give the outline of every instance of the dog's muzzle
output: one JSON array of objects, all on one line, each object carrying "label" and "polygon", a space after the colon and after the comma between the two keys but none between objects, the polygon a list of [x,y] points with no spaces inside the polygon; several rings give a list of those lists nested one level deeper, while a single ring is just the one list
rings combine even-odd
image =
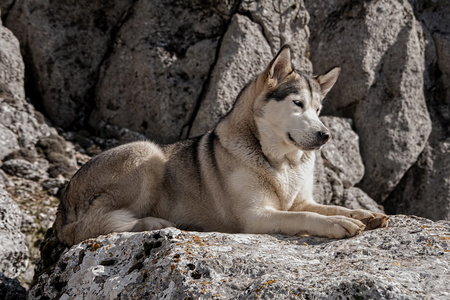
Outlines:
[{"label": "dog's muzzle", "polygon": [[330,132],[326,131],[319,131],[318,134],[319,140],[321,141],[322,145],[326,143],[331,137],[331,136]]}]

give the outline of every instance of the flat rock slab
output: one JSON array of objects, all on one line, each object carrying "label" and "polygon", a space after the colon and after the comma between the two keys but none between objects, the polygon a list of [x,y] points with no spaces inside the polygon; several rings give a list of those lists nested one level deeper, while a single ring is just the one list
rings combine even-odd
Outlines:
[{"label": "flat rock slab", "polygon": [[54,267],[42,274],[28,296],[32,299],[50,298],[70,299],[297,299],[450,299],[450,293],[450,246],[450,221],[434,222],[426,219],[399,215],[392,216],[389,228],[365,232],[355,238],[336,240],[308,237],[187,232],[171,228],[152,232],[112,234],[83,242],[64,252]]}]

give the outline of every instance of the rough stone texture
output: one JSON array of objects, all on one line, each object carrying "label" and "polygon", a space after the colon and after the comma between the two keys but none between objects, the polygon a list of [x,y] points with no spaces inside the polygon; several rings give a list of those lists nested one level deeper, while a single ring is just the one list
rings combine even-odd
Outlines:
[{"label": "rough stone texture", "polygon": [[272,58],[272,52],[263,35],[261,27],[253,22],[247,17],[236,13],[233,17],[222,42],[223,47],[221,47],[218,60],[211,75],[211,81],[206,90],[206,94],[195,119],[190,134],[192,136],[196,136],[204,133],[215,126],[220,119],[230,110],[240,90],[269,63]]},{"label": "rough stone texture", "polygon": [[327,116],[328,117],[321,117],[322,122],[331,132],[332,138],[317,154],[315,174],[315,181],[314,192],[316,201],[323,204],[330,204],[339,205],[355,209],[368,209],[377,212],[383,212],[383,208],[379,205],[363,191],[355,186],[362,178],[364,174],[364,167],[360,153],[359,146],[359,136],[351,129],[352,123],[351,119],[347,119]]},{"label": "rough stone texture", "polygon": [[39,166],[23,159],[12,159],[3,163],[1,167],[6,173],[20,177],[37,181],[44,178],[48,174],[46,174],[45,170],[40,169]]},{"label": "rough stone texture", "polygon": [[277,52],[283,44],[289,43],[292,47],[293,53],[293,61],[296,67],[307,73],[311,71],[311,64],[305,56],[309,33],[307,28],[308,16],[302,2],[280,1],[276,4],[266,0],[264,1],[243,1],[239,8],[238,13],[234,15],[228,28],[222,39],[217,61],[211,74],[204,97],[202,97],[199,110],[195,118],[189,133],[190,136],[196,136],[204,133],[215,126],[220,119],[227,113],[232,106],[240,90],[255,76],[261,72]]},{"label": "rough stone texture", "polygon": [[14,32],[20,41],[23,55],[27,65],[27,74],[29,85],[29,95],[35,102],[41,102],[54,124],[61,126],[73,125],[84,121],[84,113],[93,106],[92,97],[98,77],[99,67],[109,50],[116,28],[126,15],[129,7],[134,2],[130,0],[110,1],[83,1],[72,2],[29,0],[17,0],[10,10],[5,22]]},{"label": "rough stone texture", "polygon": [[24,64],[20,53],[19,42],[9,29],[5,28],[0,21],[0,119],[0,160],[12,152],[19,149],[19,147],[32,148],[37,140],[38,136],[48,134],[56,131],[51,129],[44,123],[42,115],[36,113],[32,105],[25,100],[24,81]]},{"label": "rough stone texture", "polygon": [[17,140],[17,136],[11,131],[7,128],[1,124],[0,125],[0,160],[1,160],[6,156],[15,150],[19,150],[19,145]]},{"label": "rough stone texture", "polygon": [[24,287],[21,286],[18,280],[14,278],[14,279],[6,277],[3,273],[0,272],[0,299],[5,300],[26,300],[27,298],[27,293]]},{"label": "rough stone texture", "polygon": [[353,118],[356,130],[361,140],[361,151],[365,166],[365,175],[359,186],[378,202],[384,201],[405,173],[414,163],[424,148],[431,130],[431,123],[426,106],[424,93],[425,41],[421,24],[415,19],[413,8],[409,2],[396,0],[360,2],[348,1],[336,1],[330,5],[328,1],[307,1],[306,6],[311,15],[310,28],[312,33],[310,42],[311,60],[316,71],[322,72],[334,65],[341,65],[342,71],[339,80],[328,96],[332,99],[324,106],[324,113]]},{"label": "rough stone texture", "polygon": [[102,67],[96,95],[96,107],[91,119],[91,125],[100,129],[106,124],[127,128],[144,134],[158,142],[172,142],[179,139],[183,130],[189,125],[211,67],[215,60],[218,41],[229,18],[230,10],[233,6],[233,2],[228,6],[221,6],[217,9],[204,5],[202,1],[137,1],[130,13],[131,17],[124,22],[117,34],[114,50]]},{"label": "rough stone texture", "polygon": [[3,273],[7,277],[16,277],[27,268],[28,260],[28,251],[25,242],[25,237],[20,231],[22,219],[22,214],[18,206],[11,198],[7,192],[0,186],[0,268],[0,273]]},{"label": "rough stone texture", "polygon": [[427,41],[426,54],[426,63],[427,69],[425,86],[428,109],[432,120],[433,130],[424,150],[415,164],[410,168],[396,188],[386,201],[385,206],[390,213],[396,213],[417,214],[434,220],[445,219],[450,219],[450,84],[450,18],[450,6],[440,2],[422,1],[414,4],[417,18],[421,21]]},{"label": "rough stone texture", "polygon": [[293,299],[340,299],[447,299],[450,295],[449,281],[450,255],[450,222],[435,222],[417,217],[393,216],[389,228],[367,232],[351,239],[335,240],[307,237],[293,237],[277,235],[254,235],[188,232],[172,229],[150,232],[113,234],[81,243],[64,252],[54,266],[43,272],[30,292],[30,297],[34,299],[84,299],[90,295],[100,298],[112,299],[117,298],[180,299],[192,298],[205,299],[217,298],[226,299]]}]

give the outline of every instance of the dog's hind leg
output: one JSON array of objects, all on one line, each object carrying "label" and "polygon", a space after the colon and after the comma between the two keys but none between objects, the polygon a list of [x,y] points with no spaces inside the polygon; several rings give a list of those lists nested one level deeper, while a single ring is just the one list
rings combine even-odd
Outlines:
[{"label": "dog's hind leg", "polygon": [[176,227],[174,226],[176,225],[171,222],[164,219],[153,217],[145,217],[147,218],[138,219],[135,224],[133,228],[129,231],[139,232],[137,231],[148,231],[160,229],[168,227]]}]

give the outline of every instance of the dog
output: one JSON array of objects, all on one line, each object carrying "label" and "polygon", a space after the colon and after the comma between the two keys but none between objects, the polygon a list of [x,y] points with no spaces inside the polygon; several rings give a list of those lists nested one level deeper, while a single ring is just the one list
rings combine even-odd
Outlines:
[{"label": "dog", "polygon": [[86,239],[113,232],[136,231],[149,231],[169,227],[176,227],[184,230],[296,235],[303,234],[329,238],[343,238],[355,236],[364,230],[387,226],[389,216],[364,210],[351,210],[344,207],[321,205],[313,201],[313,173],[315,154],[330,138],[331,134],[319,119],[323,99],[336,82],[341,69],[337,66],[323,75],[312,77],[294,69],[291,60],[291,48],[286,44],[262,72],[242,89],[230,111],[217,125],[214,129],[201,136],[166,145],[159,146],[149,141],[140,141],[122,145],[104,152],[88,161],[71,179],[61,199],[54,226],[58,239],[70,247]]}]

